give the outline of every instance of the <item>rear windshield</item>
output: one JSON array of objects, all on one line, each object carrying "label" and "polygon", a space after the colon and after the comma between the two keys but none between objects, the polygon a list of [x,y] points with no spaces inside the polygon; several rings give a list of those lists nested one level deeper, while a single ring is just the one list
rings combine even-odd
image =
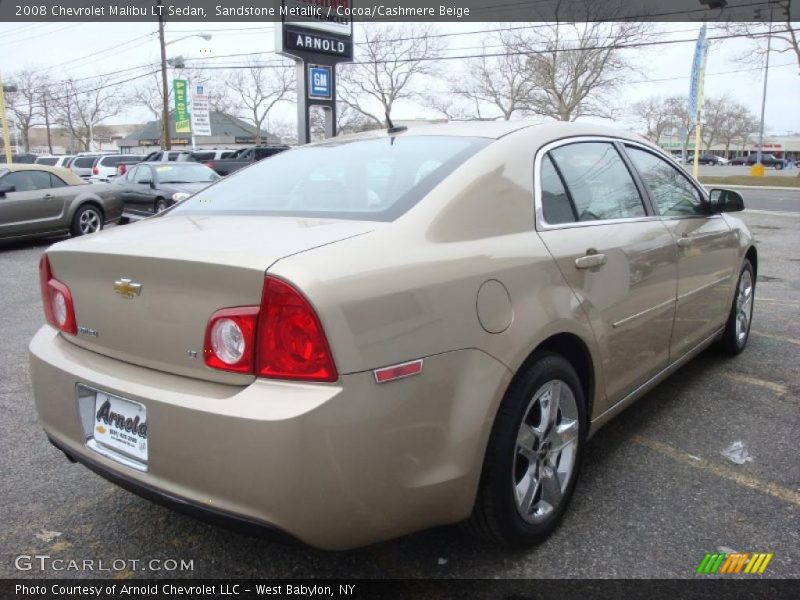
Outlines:
[{"label": "rear windshield", "polygon": [[78,157],[72,162],[72,166],[79,168],[91,168],[94,164],[98,157],[94,156],[86,156],[84,157]]},{"label": "rear windshield", "polygon": [[108,156],[101,158],[98,164],[104,166],[115,166],[123,162],[134,162],[139,161],[144,157],[137,155],[115,155],[113,156]]},{"label": "rear windshield", "polygon": [[402,137],[330,142],[323,145],[303,147],[280,153],[224,179],[215,185],[194,195],[174,210],[170,214],[251,214],[391,221],[404,214],[465,160],[490,143],[485,138],[403,136]]}]

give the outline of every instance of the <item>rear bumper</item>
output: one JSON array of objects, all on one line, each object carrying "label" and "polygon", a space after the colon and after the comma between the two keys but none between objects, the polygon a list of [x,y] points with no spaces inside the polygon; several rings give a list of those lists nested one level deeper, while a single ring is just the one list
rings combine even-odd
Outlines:
[{"label": "rear bumper", "polygon": [[[313,546],[328,549],[345,549],[466,518],[472,509],[492,418],[511,376],[505,367],[479,350],[462,350],[426,358],[422,375],[378,386],[370,372],[342,376],[336,384],[315,385],[259,380],[244,388],[171,375],[110,359],[71,344],[47,325],[31,341],[30,355],[35,403],[43,426],[51,440],[69,456],[124,487],[170,506],[249,529],[283,532]],[[76,386],[80,383],[142,403],[147,407],[149,456],[147,472],[135,470],[91,450],[79,414]]]}]

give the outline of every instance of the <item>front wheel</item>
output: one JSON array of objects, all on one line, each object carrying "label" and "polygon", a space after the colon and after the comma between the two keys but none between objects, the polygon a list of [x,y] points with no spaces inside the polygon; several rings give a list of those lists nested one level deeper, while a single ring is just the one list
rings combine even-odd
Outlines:
[{"label": "front wheel", "polygon": [[90,234],[102,230],[103,226],[103,216],[100,209],[92,205],[84,205],[75,213],[71,227],[71,235],[74,237]]},{"label": "front wheel", "polygon": [[567,506],[576,483],[585,436],[585,400],[578,376],[571,364],[562,357],[551,353],[542,353],[533,360],[508,391],[497,414],[488,445],[478,495],[469,524],[473,532],[493,542],[512,547],[524,547],[541,542],[555,530]]},{"label": "front wheel", "polygon": [[734,298],[723,335],[719,343],[719,349],[726,354],[733,355],[741,353],[748,342],[753,310],[755,283],[755,277],[754,270],[750,261],[746,259],[742,266]]},{"label": "front wheel", "polygon": [[154,214],[158,214],[166,210],[167,206],[166,200],[162,199],[158,199],[155,204],[154,209]]}]

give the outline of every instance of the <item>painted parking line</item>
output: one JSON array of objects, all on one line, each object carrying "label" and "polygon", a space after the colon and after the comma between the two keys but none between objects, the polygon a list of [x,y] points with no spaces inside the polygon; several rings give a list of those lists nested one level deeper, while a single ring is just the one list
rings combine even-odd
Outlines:
[{"label": "painted parking line", "polygon": [[798,339],[782,336],[767,333],[759,331],[751,330],[750,334],[760,337],[791,344],[800,345],[800,339]]},{"label": "painted parking line", "polygon": [[734,381],[764,388],[769,390],[781,396],[787,393],[787,387],[783,384],[758,378],[753,376],[737,372],[726,371],[721,374],[725,377]]},{"label": "painted parking line", "polygon": [[796,301],[788,300],[784,300],[772,298],[765,298],[756,296],[755,300],[757,305],[760,302],[774,303],[779,304],[784,304],[794,306],[800,306],[800,302]]},{"label": "painted parking line", "polygon": [[715,463],[687,453],[675,447],[640,435],[634,435],[631,440],[638,444],[676,461],[733,482],[744,487],[760,491],[778,499],[796,506],[800,506],[800,492],[785,487],[720,463]]}]

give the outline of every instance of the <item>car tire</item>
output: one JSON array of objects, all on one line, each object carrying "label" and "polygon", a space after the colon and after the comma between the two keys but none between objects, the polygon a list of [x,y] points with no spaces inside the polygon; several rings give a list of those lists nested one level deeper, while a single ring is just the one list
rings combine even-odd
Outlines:
[{"label": "car tire", "polygon": [[718,344],[718,348],[723,354],[734,355],[741,353],[747,345],[751,326],[756,282],[754,270],[749,260],[745,259],[740,272],[732,304],[723,334]]},{"label": "car tire", "polygon": [[160,198],[155,201],[154,207],[154,214],[158,214],[162,212],[168,208],[167,203],[165,199]]},{"label": "car tire", "polygon": [[[586,437],[586,403],[578,375],[569,362],[557,354],[546,352],[534,355],[510,386],[498,410],[487,447],[479,489],[472,514],[466,525],[470,532],[494,543],[510,547],[525,547],[542,542],[554,531],[566,509],[575,487]],[[554,398],[558,406],[552,414]]]},{"label": "car tire", "polygon": [[103,229],[104,219],[101,209],[94,205],[87,204],[80,207],[76,212],[73,218],[70,232],[73,237],[77,237],[94,233]]}]

